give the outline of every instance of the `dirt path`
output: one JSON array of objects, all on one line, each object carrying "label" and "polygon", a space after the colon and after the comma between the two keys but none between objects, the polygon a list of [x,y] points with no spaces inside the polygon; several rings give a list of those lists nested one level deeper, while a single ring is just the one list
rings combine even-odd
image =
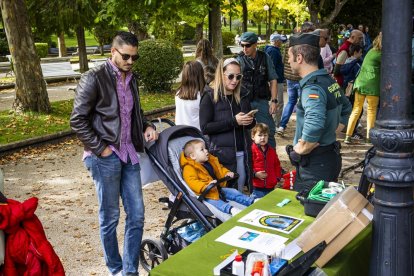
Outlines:
[{"label": "dirt path", "polygon": [[[0,158],[0,168],[4,170],[5,180],[5,196],[21,201],[34,196],[39,198],[39,206],[36,213],[42,222],[49,240],[54,247],[63,264],[68,275],[108,275],[103,259],[99,238],[97,214],[97,201],[95,195],[95,188],[89,175],[81,162],[82,148],[77,140],[71,139],[56,145],[50,145],[35,149],[31,149]],[[146,209],[146,217],[144,238],[149,237],[158,238],[168,213],[158,201],[159,197],[168,195],[167,191],[161,182],[156,182],[144,188],[144,197]],[[362,159],[368,146],[362,145],[347,146],[343,143],[343,168]],[[293,138],[294,122],[291,121],[284,138],[277,137],[278,146],[277,151],[285,168],[291,169],[284,149],[286,144],[291,143]],[[360,174],[350,173],[344,180],[346,184],[358,184]],[[122,233],[124,226],[121,222],[117,232]],[[140,275],[146,275],[141,268]]]}]

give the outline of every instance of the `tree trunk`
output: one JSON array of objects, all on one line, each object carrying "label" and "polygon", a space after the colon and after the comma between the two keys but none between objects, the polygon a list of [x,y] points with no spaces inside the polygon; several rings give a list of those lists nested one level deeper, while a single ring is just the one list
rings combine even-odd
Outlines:
[{"label": "tree trunk", "polygon": [[195,39],[197,43],[203,38],[203,22],[205,21],[198,23],[196,24],[195,33]]},{"label": "tree trunk", "polygon": [[248,14],[247,4],[247,0],[243,0],[241,1],[242,7],[242,17],[243,15],[242,30],[243,32],[247,32]]},{"label": "tree trunk", "polygon": [[77,40],[78,44],[79,63],[80,71],[81,73],[85,72],[89,70],[88,66],[88,62],[86,50],[85,34],[83,26],[78,26],[76,29]]},{"label": "tree trunk", "polygon": [[215,3],[213,5],[212,3],[211,18],[211,25],[212,43],[214,51],[214,53],[218,59],[222,58],[223,54],[222,34],[221,27],[221,14],[220,5]]},{"label": "tree trunk", "polygon": [[59,53],[59,57],[63,57],[67,55],[67,51],[65,43],[64,32],[61,32],[58,36],[58,41]]},{"label": "tree trunk", "polygon": [[43,77],[39,58],[36,53],[32,34],[28,18],[26,5],[24,0],[0,0],[0,5],[5,29],[12,58],[16,80],[16,84],[15,89],[16,93],[16,97],[13,105],[16,110],[49,113],[51,109],[45,84]]},{"label": "tree trunk", "polygon": [[145,22],[135,21],[133,21],[128,23],[128,30],[136,35],[139,41],[141,41],[146,39],[149,37],[148,32],[148,30],[145,24]]},{"label": "tree trunk", "polygon": [[101,56],[104,56],[104,45],[102,42],[99,46],[100,48],[100,52]]}]

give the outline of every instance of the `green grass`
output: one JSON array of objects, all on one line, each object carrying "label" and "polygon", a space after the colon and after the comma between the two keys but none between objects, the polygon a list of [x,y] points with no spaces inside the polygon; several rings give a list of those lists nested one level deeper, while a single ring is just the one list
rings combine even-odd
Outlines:
[{"label": "green grass", "polygon": [[[12,111],[4,111],[0,112],[0,145],[14,142],[55,133],[62,131],[69,130],[69,118],[72,111],[73,100],[64,100],[66,101],[51,102],[52,110],[51,114],[42,114],[30,112],[21,114],[17,114]],[[147,111],[174,104],[174,93],[141,93],[141,102],[143,110]]]},{"label": "green grass", "polygon": [[[99,44],[96,40],[93,34],[87,30],[85,30],[85,41],[87,46],[95,46],[99,45]],[[77,41],[76,34],[70,37],[66,34],[65,35],[65,41],[66,47],[77,47],[78,43]],[[57,43],[57,37],[56,35],[52,35],[51,38],[51,40]]]}]

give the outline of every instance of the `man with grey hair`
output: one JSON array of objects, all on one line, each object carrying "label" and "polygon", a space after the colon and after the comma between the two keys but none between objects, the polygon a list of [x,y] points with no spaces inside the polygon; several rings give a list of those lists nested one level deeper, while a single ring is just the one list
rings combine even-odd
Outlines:
[{"label": "man with grey hair", "polygon": [[[121,31],[114,36],[111,51],[112,57],[103,64],[90,70],[82,76],[78,85],[70,121],[71,126],[84,146],[83,162],[94,180],[99,206],[99,214],[100,236],[103,248],[105,261],[111,275],[138,275],[138,262],[144,224],[144,206],[140,174],[140,167],[138,153],[144,151],[144,138],[147,142],[156,140],[158,136],[154,126],[145,119],[140,104],[137,81],[132,71],[132,66],[138,58],[138,40],[135,35],[129,32]],[[120,256],[116,229],[120,218],[120,196],[122,201],[126,215],[123,252],[123,257]]]},{"label": "man with grey hair", "polygon": [[339,49],[338,48],[336,62],[334,68],[334,76],[338,83],[342,88],[343,84],[343,80],[344,82],[343,76],[340,72],[340,68],[346,61],[346,59],[350,57],[349,50],[350,45],[352,44],[356,45],[358,44],[362,46],[363,46],[363,43],[364,35],[361,31],[357,30],[352,30],[350,34],[350,37],[343,43]]}]

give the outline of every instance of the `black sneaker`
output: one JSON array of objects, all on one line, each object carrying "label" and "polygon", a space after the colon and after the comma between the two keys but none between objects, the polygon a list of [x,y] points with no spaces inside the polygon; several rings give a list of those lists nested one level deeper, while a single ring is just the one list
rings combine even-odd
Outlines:
[{"label": "black sneaker", "polygon": [[356,133],[352,136],[351,137],[352,139],[359,140],[363,140],[364,138],[361,134],[357,133]]}]

